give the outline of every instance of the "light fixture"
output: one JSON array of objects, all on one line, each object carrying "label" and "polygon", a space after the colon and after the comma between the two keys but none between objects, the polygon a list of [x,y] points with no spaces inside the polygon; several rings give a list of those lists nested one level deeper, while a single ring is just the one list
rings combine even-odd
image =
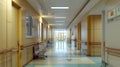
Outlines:
[{"label": "light fixture", "polygon": [[66,22],[64,21],[55,21],[58,22]]},{"label": "light fixture", "polygon": [[50,24],[48,25],[55,26],[62,25],[64,24]]},{"label": "light fixture", "polygon": [[66,19],[66,17],[55,17],[55,19]]},{"label": "light fixture", "polygon": [[43,15],[40,17],[47,18],[54,18],[54,16],[44,15]]},{"label": "light fixture", "polygon": [[51,7],[51,9],[69,9],[69,7]]},{"label": "light fixture", "polygon": [[39,18],[40,23],[44,22],[43,21],[41,15]]}]

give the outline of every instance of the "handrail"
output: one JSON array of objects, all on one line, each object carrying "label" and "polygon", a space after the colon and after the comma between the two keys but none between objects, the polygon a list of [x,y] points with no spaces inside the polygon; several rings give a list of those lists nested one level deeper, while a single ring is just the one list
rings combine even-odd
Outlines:
[{"label": "handrail", "polygon": [[26,48],[31,47],[35,45],[39,45],[44,42],[34,42],[32,43],[31,43],[24,45],[21,46],[21,50],[25,49]]},{"label": "handrail", "polygon": [[79,40],[79,42],[77,39],[77,42],[84,43],[92,45],[101,45],[103,43],[101,42],[84,42]]},{"label": "handrail", "polygon": [[101,45],[103,43],[99,42],[87,42],[91,45]]},{"label": "handrail", "polygon": [[11,52],[17,52],[19,50],[16,48],[13,48],[9,49],[2,49],[4,50],[0,51],[0,54],[3,54]]},{"label": "handrail", "polygon": [[22,50],[26,48],[34,46],[36,43],[34,42],[31,43],[22,45],[21,48]]},{"label": "handrail", "polygon": [[101,45],[103,43],[101,42],[85,42],[80,40],[76,40],[76,42],[85,43],[90,43],[92,45]]},{"label": "handrail", "polygon": [[120,51],[120,49],[116,48],[106,47],[107,49],[112,50]]},{"label": "handrail", "polygon": [[[9,48],[11,49],[6,49],[0,50],[0,54],[3,54],[11,52],[17,52],[18,50],[18,48]],[[21,47],[22,51],[25,47],[26,48],[36,45],[39,45],[44,42],[37,42],[35,43],[34,41],[34,43],[26,45],[22,45]]]},{"label": "handrail", "polygon": [[31,44],[27,45],[22,45],[21,47],[22,49],[33,46],[35,44]]},{"label": "handrail", "polygon": [[109,54],[115,56],[120,57],[120,49],[108,47],[107,46],[105,51]]}]

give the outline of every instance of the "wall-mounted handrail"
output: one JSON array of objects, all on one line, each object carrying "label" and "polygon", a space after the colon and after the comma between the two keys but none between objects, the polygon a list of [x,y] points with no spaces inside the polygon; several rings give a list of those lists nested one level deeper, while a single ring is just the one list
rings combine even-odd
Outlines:
[{"label": "wall-mounted handrail", "polygon": [[93,45],[101,45],[103,43],[101,42],[88,42],[78,41],[76,42],[83,43]]},{"label": "wall-mounted handrail", "polygon": [[104,51],[108,52],[106,53],[114,56],[120,57],[120,49],[116,48],[106,47],[106,50]]},{"label": "wall-mounted handrail", "polygon": [[120,49],[116,48],[106,47],[106,49],[113,50],[120,51]]},{"label": "wall-mounted handrail", "polygon": [[91,45],[101,45],[103,43],[99,42],[87,42]]},{"label": "wall-mounted handrail", "polygon": [[22,45],[21,48],[25,48],[33,46],[35,44],[31,44],[27,45]]},{"label": "wall-mounted handrail", "polygon": [[36,43],[34,41],[33,43],[25,44],[21,46],[21,48],[22,50],[26,48],[34,46]]},{"label": "wall-mounted handrail", "polygon": [[19,50],[16,48],[13,48],[9,49],[2,49],[4,50],[0,51],[0,54],[3,54],[11,52],[17,52]]},{"label": "wall-mounted handrail", "polygon": [[25,44],[21,46],[21,48],[22,50],[26,48],[31,47],[35,45],[40,45],[44,42],[32,42],[34,43]]}]

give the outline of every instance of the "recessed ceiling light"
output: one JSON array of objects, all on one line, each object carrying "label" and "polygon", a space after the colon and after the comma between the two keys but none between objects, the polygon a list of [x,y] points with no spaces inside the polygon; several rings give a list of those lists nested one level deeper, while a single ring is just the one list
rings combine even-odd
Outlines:
[{"label": "recessed ceiling light", "polygon": [[66,19],[66,17],[55,17],[55,19]]},{"label": "recessed ceiling light", "polygon": [[52,26],[62,25],[64,24],[48,24]]},{"label": "recessed ceiling light", "polygon": [[58,22],[66,22],[64,21],[55,21]]},{"label": "recessed ceiling light", "polygon": [[69,9],[69,7],[51,7],[51,9]]},{"label": "recessed ceiling light", "polygon": [[52,16],[48,15],[43,15],[40,17],[47,18],[54,18],[54,16],[50,15]]}]

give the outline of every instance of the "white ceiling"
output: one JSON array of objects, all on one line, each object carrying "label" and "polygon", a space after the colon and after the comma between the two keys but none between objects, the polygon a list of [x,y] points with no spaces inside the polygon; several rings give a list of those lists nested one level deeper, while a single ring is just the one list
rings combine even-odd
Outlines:
[{"label": "white ceiling", "polygon": [[[88,0],[27,0],[35,9],[37,11],[40,13],[43,13],[41,14],[47,16],[62,17],[66,17],[66,19],[56,19],[52,17],[51,19],[51,17],[47,18],[49,17],[46,18],[44,17],[49,24],[62,24],[60,25],[52,25],[56,28],[57,27],[61,28],[59,27],[64,28],[66,28],[71,22],[78,13],[83,7],[86,3]],[[69,9],[63,10],[58,9],[60,10],[55,9],[57,10],[55,10],[51,9],[51,7],[69,7]],[[64,22],[55,22],[57,21],[66,21]]]}]

